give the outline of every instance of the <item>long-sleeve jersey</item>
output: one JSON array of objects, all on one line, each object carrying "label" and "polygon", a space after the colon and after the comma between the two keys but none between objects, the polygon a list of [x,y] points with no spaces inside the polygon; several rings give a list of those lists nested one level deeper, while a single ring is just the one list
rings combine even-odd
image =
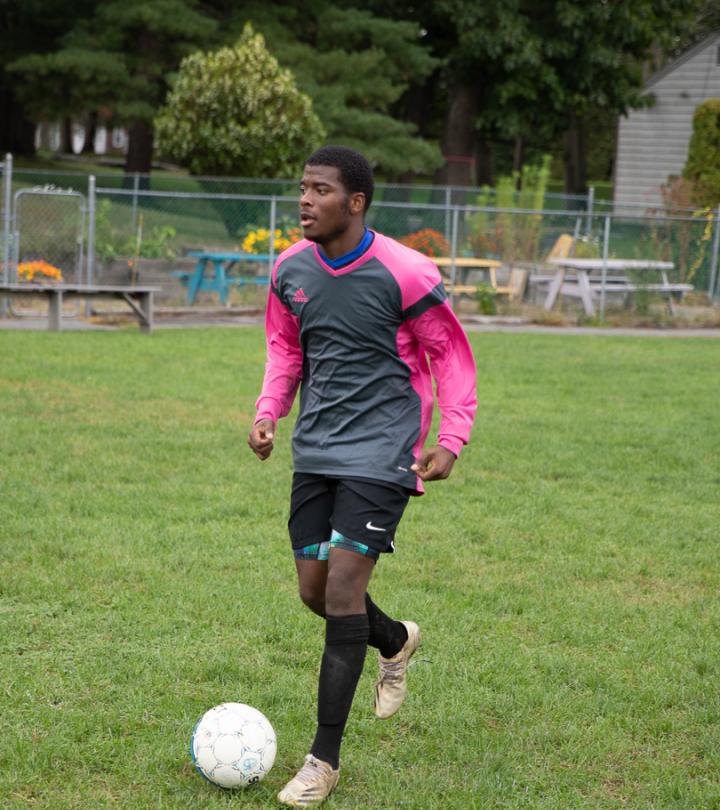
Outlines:
[{"label": "long-sleeve jersey", "polygon": [[290,412],[297,389],[301,384],[300,407],[292,442],[295,471],[334,476],[368,478],[400,484],[419,493],[423,491],[422,481],[410,469],[425,442],[430,428],[434,401],[433,377],[441,416],[438,443],[457,455],[468,441],[476,408],[475,366],[469,343],[449,304],[436,266],[420,253],[376,232],[370,248],[348,265],[336,271],[325,260],[315,244],[304,239],[280,254],[272,272],[266,317],[267,359],[263,388],[257,402],[257,419],[277,420]]}]

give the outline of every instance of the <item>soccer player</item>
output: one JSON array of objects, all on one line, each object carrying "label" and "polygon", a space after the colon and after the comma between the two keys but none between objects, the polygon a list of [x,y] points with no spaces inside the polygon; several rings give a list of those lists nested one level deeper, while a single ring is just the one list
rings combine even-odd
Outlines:
[{"label": "soccer player", "polygon": [[[282,804],[299,807],[318,806],[338,784],[340,743],[369,645],[379,650],[379,676],[375,688],[375,715],[384,719],[396,713],[406,696],[408,662],[420,644],[420,629],[413,621],[397,621],[384,614],[366,592],[378,556],[394,551],[394,535],[410,495],[422,494],[424,482],[447,478],[462,447],[468,441],[476,407],[474,360],[466,337],[447,300],[438,270],[428,258],[365,226],[365,217],[375,187],[371,167],[361,154],[345,147],[326,146],[308,158],[300,187],[300,221],[305,238],[282,253],[273,268],[266,319],[267,363],[255,421],[247,442],[261,461],[271,456],[278,419],[288,414],[300,385],[300,408],[292,439],[294,472],[288,524],[302,601],[325,621],[325,644],[320,667],[316,735],[302,768],[277,796]],[[437,443],[425,449],[433,411],[433,378],[441,416]]]}]

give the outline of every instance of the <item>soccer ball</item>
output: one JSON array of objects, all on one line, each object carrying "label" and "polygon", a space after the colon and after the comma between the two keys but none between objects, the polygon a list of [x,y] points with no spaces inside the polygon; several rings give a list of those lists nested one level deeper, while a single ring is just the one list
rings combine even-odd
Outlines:
[{"label": "soccer ball", "polygon": [[261,781],[274,764],[277,747],[275,732],[266,717],[258,710],[245,704],[229,702],[218,705],[206,712],[195,726],[191,740],[191,754],[194,765],[203,777],[220,787],[230,789],[243,787]]}]

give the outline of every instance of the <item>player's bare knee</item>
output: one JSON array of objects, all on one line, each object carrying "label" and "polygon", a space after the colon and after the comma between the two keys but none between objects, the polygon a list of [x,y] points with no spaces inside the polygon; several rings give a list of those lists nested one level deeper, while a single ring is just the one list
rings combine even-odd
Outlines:
[{"label": "player's bare knee", "polygon": [[313,585],[299,582],[299,594],[302,601],[310,610],[320,616],[325,616],[325,601],[324,594],[318,591]]}]

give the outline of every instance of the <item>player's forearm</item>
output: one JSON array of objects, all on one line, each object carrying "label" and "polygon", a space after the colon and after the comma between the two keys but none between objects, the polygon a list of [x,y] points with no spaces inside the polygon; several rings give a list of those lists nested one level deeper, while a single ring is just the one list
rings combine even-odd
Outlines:
[{"label": "player's forearm", "polygon": [[262,419],[270,419],[275,423],[290,412],[301,378],[300,374],[287,371],[287,366],[280,365],[268,366],[261,392],[256,402],[256,422]]},{"label": "player's forearm", "polygon": [[438,405],[441,416],[437,442],[458,457],[463,445],[468,444],[477,408],[476,383],[476,369],[471,347],[459,322],[447,303],[430,310],[417,320],[414,331],[429,359],[431,372],[436,384]]},{"label": "player's forearm", "polygon": [[451,374],[446,374],[441,383],[436,376],[438,403],[441,416],[438,437],[438,443],[458,456],[463,445],[469,441],[477,408],[477,402],[475,390],[475,375],[473,366],[471,370],[454,369]]}]

